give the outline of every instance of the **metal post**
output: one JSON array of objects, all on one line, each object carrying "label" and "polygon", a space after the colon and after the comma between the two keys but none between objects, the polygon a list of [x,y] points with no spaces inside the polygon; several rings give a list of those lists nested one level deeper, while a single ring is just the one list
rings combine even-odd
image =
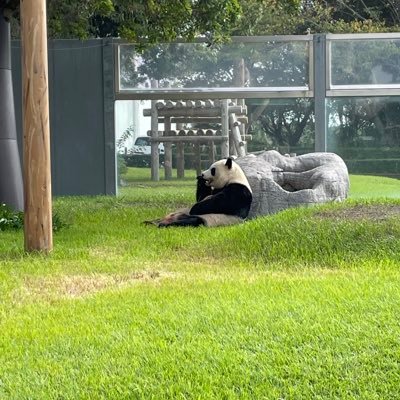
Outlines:
[{"label": "metal post", "polygon": [[103,73],[104,113],[105,156],[105,193],[108,195],[115,195],[117,192],[117,169],[115,143],[115,103],[114,72],[115,62],[114,58],[115,54],[113,47],[113,39],[108,38],[102,39],[103,47]]},{"label": "metal post", "polygon": [[12,83],[11,60],[10,33],[10,25],[3,15],[3,10],[0,8],[0,203],[4,203],[18,211],[23,210],[23,184],[20,158],[18,149],[16,127],[13,88]]},{"label": "metal post", "polygon": [[314,101],[315,123],[315,151],[319,152],[323,152],[327,151],[327,123],[326,100],[326,35],[320,34],[316,34],[313,41],[314,51]]}]

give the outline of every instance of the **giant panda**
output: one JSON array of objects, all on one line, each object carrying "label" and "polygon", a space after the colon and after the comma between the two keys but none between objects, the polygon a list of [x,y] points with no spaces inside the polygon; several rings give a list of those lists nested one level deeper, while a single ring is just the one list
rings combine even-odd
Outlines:
[{"label": "giant panda", "polygon": [[189,210],[179,211],[168,215],[157,222],[158,227],[177,226],[196,226],[205,225],[209,226],[226,225],[245,219],[248,215],[252,201],[252,191],[248,181],[240,166],[231,158],[227,158],[214,163],[197,178],[196,202]]}]

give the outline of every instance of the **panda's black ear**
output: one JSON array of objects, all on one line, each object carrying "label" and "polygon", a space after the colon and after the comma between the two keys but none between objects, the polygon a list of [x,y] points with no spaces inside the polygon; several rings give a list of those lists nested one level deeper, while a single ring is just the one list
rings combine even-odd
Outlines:
[{"label": "panda's black ear", "polygon": [[225,167],[226,165],[228,169],[231,169],[232,167],[232,162],[233,162],[232,158],[228,157],[230,158],[227,158],[227,160],[225,164]]}]

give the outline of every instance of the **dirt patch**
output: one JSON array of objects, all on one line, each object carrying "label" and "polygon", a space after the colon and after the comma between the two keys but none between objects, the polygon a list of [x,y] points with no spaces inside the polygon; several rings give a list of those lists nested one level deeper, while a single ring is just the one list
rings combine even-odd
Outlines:
[{"label": "dirt patch", "polygon": [[316,217],[325,219],[346,220],[359,220],[382,221],[391,218],[396,217],[400,217],[400,205],[357,205],[347,208],[342,208],[334,210],[321,211],[314,214]]},{"label": "dirt patch", "polygon": [[143,271],[124,275],[108,274],[101,274],[99,273],[87,275],[72,275],[52,277],[32,278],[26,278],[24,285],[18,294],[18,297],[23,298],[25,297],[46,299],[63,298],[79,298],[108,289],[118,289],[130,286],[137,283],[144,282],[154,282],[159,280],[168,276],[169,274],[156,271]]}]

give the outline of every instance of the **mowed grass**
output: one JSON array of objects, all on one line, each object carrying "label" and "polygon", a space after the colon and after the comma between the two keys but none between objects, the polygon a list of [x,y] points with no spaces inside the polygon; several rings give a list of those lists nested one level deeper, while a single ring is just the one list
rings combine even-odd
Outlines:
[{"label": "mowed grass", "polygon": [[[351,198],[344,203],[289,210],[227,228],[159,229],[141,223],[194,202],[194,172],[184,180],[163,181],[156,186],[147,179],[148,170],[131,169],[119,197],[61,198],[55,200],[54,208],[71,226],[55,234],[55,249],[49,257],[23,253],[22,232],[0,232],[0,399],[11,399],[391,399],[398,398],[400,357],[400,326],[398,316],[400,301],[400,223],[398,215],[379,215],[375,209],[389,210],[400,206],[400,181],[374,177],[352,176]],[[345,210],[375,206],[374,218],[350,214]]]},{"label": "mowed grass", "polygon": [[376,176],[372,176],[352,175],[351,178],[350,197],[355,199],[384,197],[395,198],[400,198],[400,179],[396,179],[387,177]]}]

